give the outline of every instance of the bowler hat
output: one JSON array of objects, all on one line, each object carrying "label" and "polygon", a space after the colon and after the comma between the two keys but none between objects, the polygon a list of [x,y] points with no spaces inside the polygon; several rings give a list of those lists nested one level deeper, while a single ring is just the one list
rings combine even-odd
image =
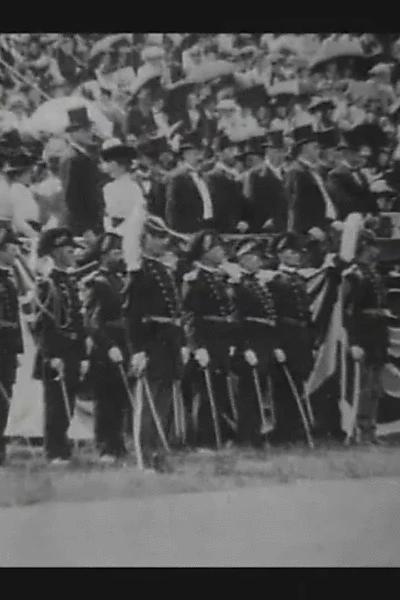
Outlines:
[{"label": "bowler hat", "polygon": [[87,108],[84,106],[72,109],[68,111],[69,123],[65,130],[68,132],[74,131],[78,129],[83,129],[88,128],[94,123],[89,119]]},{"label": "bowler hat", "polygon": [[67,228],[61,227],[45,230],[40,237],[37,252],[39,257],[42,257],[51,254],[55,249],[63,247],[73,247],[78,246],[75,241],[71,231]]}]

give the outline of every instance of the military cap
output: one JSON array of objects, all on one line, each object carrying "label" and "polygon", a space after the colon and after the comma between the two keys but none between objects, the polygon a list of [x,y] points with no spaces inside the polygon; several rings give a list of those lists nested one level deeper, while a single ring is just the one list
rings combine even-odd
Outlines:
[{"label": "military cap", "polygon": [[101,155],[104,161],[117,161],[123,159],[133,159],[137,153],[133,147],[123,143],[120,139],[116,138],[112,138],[105,141],[101,148]]},{"label": "military cap", "polygon": [[57,227],[44,231],[40,237],[37,251],[40,258],[50,254],[57,248],[66,247],[78,247],[78,245],[75,241],[71,232],[67,227]]},{"label": "military cap", "polygon": [[224,243],[221,237],[213,230],[204,230],[197,233],[193,240],[192,244],[188,252],[188,256],[187,257],[189,262],[197,261],[205,254],[215,247],[220,246],[224,247]]},{"label": "military cap", "polygon": [[279,253],[285,250],[290,249],[297,252],[302,252],[303,246],[301,238],[295,233],[290,232],[284,234],[277,239],[274,246],[274,250]]}]

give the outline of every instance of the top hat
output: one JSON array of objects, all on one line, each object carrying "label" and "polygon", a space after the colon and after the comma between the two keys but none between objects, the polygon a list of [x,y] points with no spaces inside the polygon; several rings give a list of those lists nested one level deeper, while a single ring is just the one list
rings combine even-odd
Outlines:
[{"label": "top hat", "polygon": [[306,124],[308,125],[303,125],[295,128],[292,132],[293,140],[294,142],[293,149],[299,149],[302,145],[313,142],[318,141],[316,134],[311,124]]},{"label": "top hat", "polygon": [[79,129],[85,129],[90,127],[93,123],[89,118],[87,109],[84,105],[83,107],[75,108],[68,111],[69,124],[66,128],[67,132],[75,131]]},{"label": "top hat", "polygon": [[284,135],[284,131],[281,129],[270,129],[265,143],[265,147],[270,148],[283,149],[285,148]]},{"label": "top hat", "polygon": [[329,148],[336,148],[339,143],[339,137],[337,132],[335,128],[331,127],[317,132],[317,138],[322,148],[326,149]]},{"label": "top hat", "polygon": [[58,227],[44,231],[40,238],[37,251],[39,258],[51,254],[55,249],[63,247],[76,247],[78,246],[73,237],[72,232],[68,228],[62,227]]},{"label": "top hat", "polygon": [[265,150],[266,139],[264,134],[260,135],[253,136],[248,140],[243,153],[245,155],[256,154],[254,155],[264,156]]}]

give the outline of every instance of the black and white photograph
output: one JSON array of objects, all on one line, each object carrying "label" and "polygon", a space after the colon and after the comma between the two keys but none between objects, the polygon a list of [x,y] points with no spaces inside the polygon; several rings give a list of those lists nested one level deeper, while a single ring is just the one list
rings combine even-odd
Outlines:
[{"label": "black and white photograph", "polygon": [[291,567],[400,567],[400,34],[323,32],[317,33],[30,33],[0,33],[0,538],[0,567],[250,568]]}]

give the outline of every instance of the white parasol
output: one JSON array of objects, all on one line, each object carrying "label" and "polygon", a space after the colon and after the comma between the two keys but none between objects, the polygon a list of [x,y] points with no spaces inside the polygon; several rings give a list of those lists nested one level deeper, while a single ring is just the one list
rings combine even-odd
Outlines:
[{"label": "white parasol", "polygon": [[89,118],[93,121],[96,132],[101,137],[105,139],[112,136],[113,126],[111,122],[106,118],[96,103],[87,100],[78,95],[74,95],[66,97],[58,98],[47,101],[38,108],[29,120],[30,130],[44,133],[57,135],[64,132],[69,123],[68,111],[75,108],[86,107],[88,112]]}]

